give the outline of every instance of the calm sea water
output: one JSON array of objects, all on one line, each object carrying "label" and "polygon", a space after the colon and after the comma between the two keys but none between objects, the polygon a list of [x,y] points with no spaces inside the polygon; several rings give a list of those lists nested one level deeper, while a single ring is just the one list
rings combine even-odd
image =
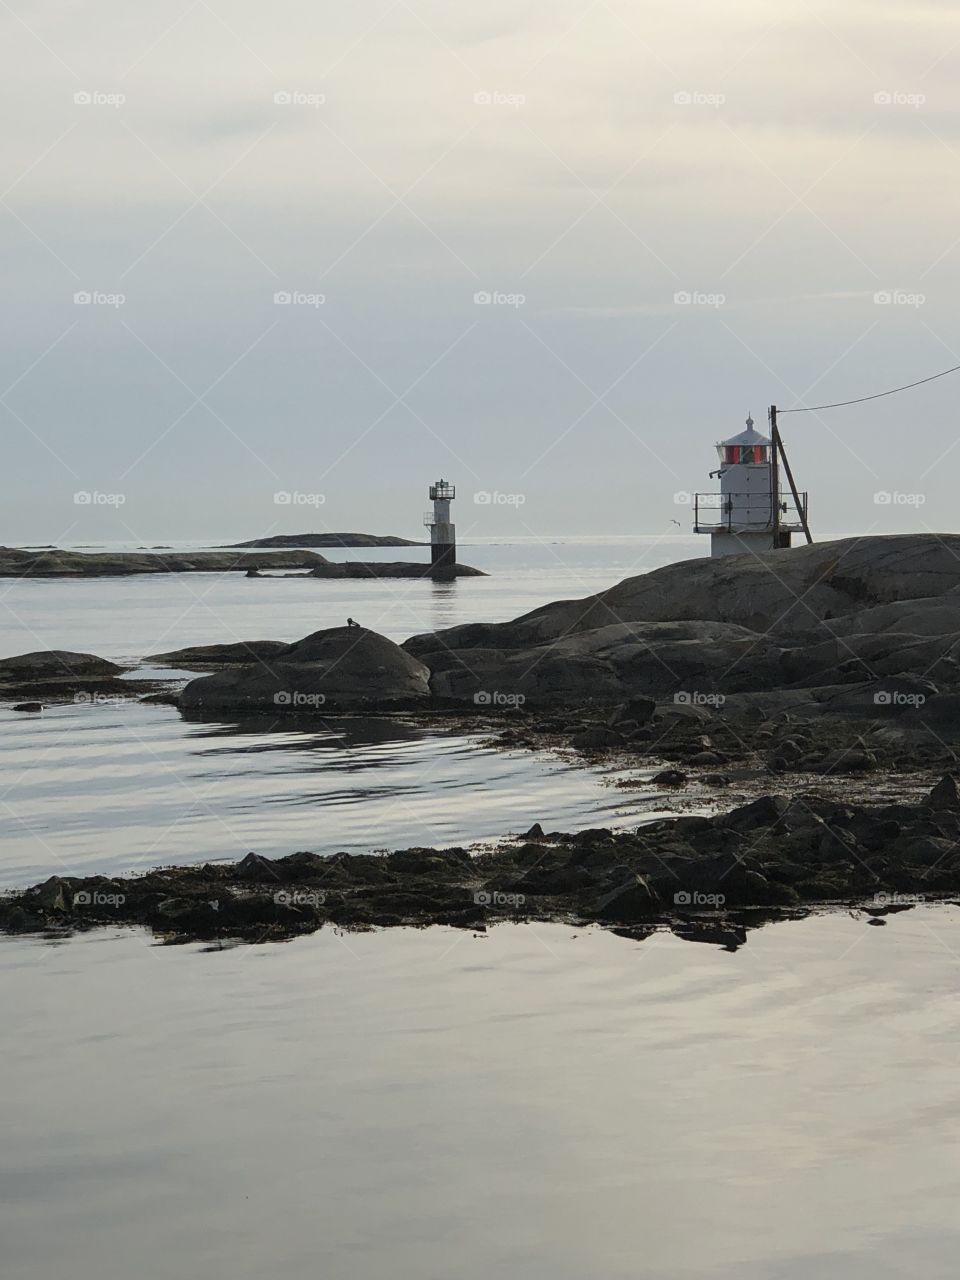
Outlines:
[{"label": "calm sea water", "polygon": [[906,912],[882,930],[842,915],[762,929],[736,955],[664,937],[639,945],[600,932],[506,926],[479,938],[453,929],[339,936],[329,931],[288,945],[211,952],[146,946],[139,935],[94,935],[62,945],[0,942],[0,1019],[8,1031],[3,1056],[5,1123],[0,1158],[0,1216],[4,1280],[329,1278],[333,1280],[638,1280],[954,1280],[960,1237],[960,1007],[957,1000],[960,912],[948,909]]},{"label": "calm sea water", "polygon": [[[507,925],[482,936],[444,929],[353,935],[329,931],[282,946],[163,948],[137,930],[66,940],[0,939],[0,1023],[4,1028],[0,1219],[4,1280],[247,1278],[397,1280],[702,1280],[943,1280],[956,1274],[960,1180],[960,911],[947,907],[902,913],[881,929],[842,913],[765,929],[734,954],[660,935],[640,945],[597,931]],[[650,786],[615,792],[610,774],[570,769],[562,759],[485,751],[472,738],[372,720],[261,734],[241,724],[184,725],[172,708],[105,704],[54,708],[37,719],[0,709],[0,877],[9,886],[61,870],[120,869],[212,856],[469,841],[542,819],[564,825],[627,822],[660,803]],[[471,546],[461,557],[492,575],[446,586],[200,577],[0,584],[0,654],[64,646],[131,662],[179,645],[249,638],[293,639],[351,616],[396,638],[461,621],[510,617],[547,600],[584,595],[648,567],[702,551],[691,539]]]},{"label": "calm sea water", "polygon": [[[458,548],[461,562],[483,570],[490,576],[437,584],[420,580],[332,580],[278,577],[248,579],[242,574],[187,574],[79,581],[26,579],[0,581],[0,655],[61,647],[93,653],[121,662],[139,662],[144,656],[192,645],[254,639],[294,640],[321,628],[343,625],[349,616],[399,642],[420,633],[469,622],[506,620],[554,600],[584,597],[628,577],[682,559],[705,554],[704,538],[677,535],[672,537],[546,539],[465,544]],[[331,560],[426,561],[428,549],[416,548],[324,549],[321,553]],[[170,544],[178,549],[195,549],[199,544]],[[107,548],[88,544],[91,551]]]}]

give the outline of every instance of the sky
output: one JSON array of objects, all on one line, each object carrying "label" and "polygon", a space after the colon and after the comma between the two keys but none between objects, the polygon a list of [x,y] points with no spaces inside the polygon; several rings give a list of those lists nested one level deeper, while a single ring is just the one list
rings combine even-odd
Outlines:
[{"label": "sky", "polygon": [[[675,533],[690,526],[689,492],[713,489],[714,444],[767,411],[862,397],[960,364],[956,306],[960,237],[960,14],[951,3],[627,2],[623,0],[355,0],[352,4],[176,0],[167,5],[6,0],[0,11],[5,58],[0,223],[5,270],[0,395],[4,450],[0,543],[221,541],[274,533],[349,529],[420,537],[430,481],[453,480],[459,537]],[[816,537],[957,527],[959,373],[900,395],[848,408],[783,417],[781,427]]]}]

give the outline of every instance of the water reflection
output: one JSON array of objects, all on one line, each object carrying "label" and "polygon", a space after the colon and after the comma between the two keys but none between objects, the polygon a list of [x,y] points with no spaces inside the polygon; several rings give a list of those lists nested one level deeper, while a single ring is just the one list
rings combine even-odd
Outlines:
[{"label": "water reflection", "polygon": [[8,1110],[0,1156],[0,1211],[5,1273],[15,1280],[168,1279],[183,1276],[430,1280],[637,1280],[951,1280],[956,1275],[960,1026],[954,957],[960,953],[960,913],[949,908],[906,913],[879,930],[842,914],[759,930],[736,955],[663,936],[640,945],[598,931],[500,926],[481,938],[445,928],[341,936],[330,930],[280,948],[160,948],[137,934],[92,935],[58,948],[21,940],[0,941],[0,1024],[17,1028],[3,1051]]},{"label": "water reflection", "polygon": [[[195,728],[197,739],[214,742],[221,738],[244,737],[243,745],[229,750],[240,750],[247,754],[295,749],[307,751],[338,749],[346,751],[371,746],[382,747],[392,743],[405,743],[443,735],[441,731],[424,728],[403,720],[383,717],[333,717],[296,719],[292,717],[246,716],[226,722],[195,711],[181,713],[181,717]],[[210,754],[216,754],[217,748],[211,748]]]}]

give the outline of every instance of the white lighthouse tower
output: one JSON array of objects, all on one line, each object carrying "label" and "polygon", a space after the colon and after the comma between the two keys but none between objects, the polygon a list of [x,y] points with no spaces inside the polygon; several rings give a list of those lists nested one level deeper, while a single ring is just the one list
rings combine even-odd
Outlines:
[{"label": "white lighthouse tower", "polygon": [[431,576],[438,579],[453,579],[456,575],[456,549],[455,526],[451,521],[450,504],[455,497],[455,486],[441,479],[429,487],[429,496],[433,503],[433,510],[424,515],[424,524],[431,529]]},{"label": "white lighthouse tower", "polygon": [[719,492],[695,494],[695,532],[711,534],[711,556],[765,552],[791,546],[791,533],[802,530],[809,537],[807,521],[807,493],[796,493],[791,480],[792,503],[785,501],[780,486],[777,450],[772,439],[756,431],[752,417],[747,417],[745,430],[717,444],[720,467],[710,475],[719,479]]}]

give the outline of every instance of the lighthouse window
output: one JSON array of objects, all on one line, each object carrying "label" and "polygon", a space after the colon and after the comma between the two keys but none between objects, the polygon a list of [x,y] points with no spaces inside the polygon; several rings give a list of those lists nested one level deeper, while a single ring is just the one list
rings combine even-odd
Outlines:
[{"label": "lighthouse window", "polygon": [[767,462],[767,445],[723,445],[722,450],[722,460],[725,465],[761,464]]}]

